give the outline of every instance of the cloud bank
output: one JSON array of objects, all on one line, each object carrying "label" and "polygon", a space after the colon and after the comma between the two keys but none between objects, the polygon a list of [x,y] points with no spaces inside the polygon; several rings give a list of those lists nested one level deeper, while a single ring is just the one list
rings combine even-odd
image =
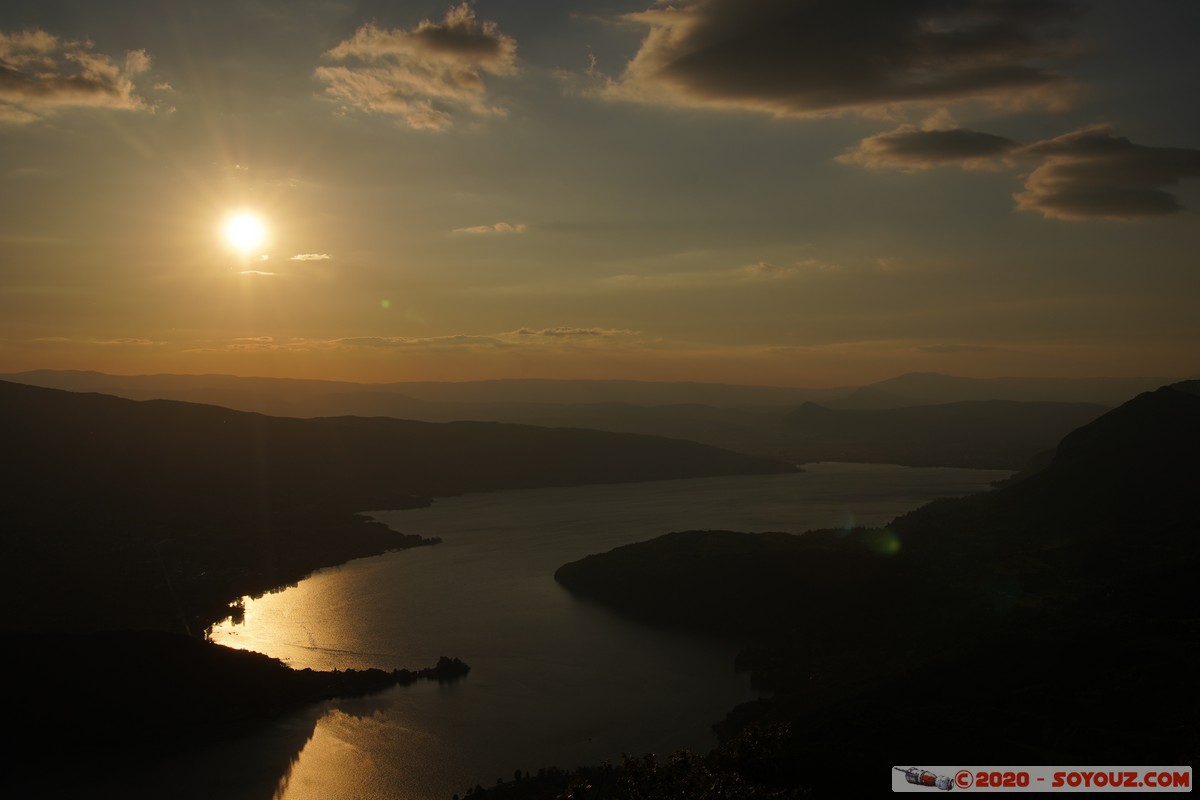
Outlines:
[{"label": "cloud bank", "polygon": [[104,108],[124,110],[145,110],[151,107],[138,95],[133,79],[149,70],[151,59],[144,50],[128,51],[121,60],[94,51],[91,41],[62,39],[38,28],[14,33],[0,32],[0,122],[33,122],[59,110],[71,108]]},{"label": "cloud bank", "polygon": [[1200,150],[1139,145],[1115,134],[1110,125],[1097,125],[1026,145],[1005,137],[958,127],[928,130],[905,124],[892,131],[868,137],[836,160],[870,169],[912,172],[942,166],[955,166],[965,169],[1014,169],[1024,165],[1035,164],[1025,178],[1024,191],[1013,194],[1018,210],[1039,212],[1048,219],[1133,221],[1182,211],[1182,204],[1168,188],[1178,185],[1183,179],[1200,177]]},{"label": "cloud bank", "polygon": [[504,114],[503,109],[488,104],[482,74],[507,75],[516,72],[516,41],[499,31],[496,23],[478,20],[473,9],[465,2],[450,9],[441,23],[424,20],[411,30],[381,28],[369,22],[322,56],[334,66],[318,66],[315,75],[325,86],[326,93],[341,104],[342,109],[392,115],[410,128],[441,131],[453,123],[453,111],[465,110],[478,115]]},{"label": "cloud bank", "polygon": [[1177,213],[1182,207],[1172,187],[1199,174],[1200,150],[1144,146],[1115,135],[1109,126],[1094,126],[1028,145],[1001,135],[958,126],[944,106],[968,101],[1011,109],[1038,105],[1057,111],[1068,105],[1075,86],[1054,67],[1082,50],[1069,28],[1083,8],[1070,0],[859,0],[656,0],[646,11],[625,15],[625,22],[649,29],[638,50],[619,77],[606,79],[602,93],[609,98],[684,107],[737,109],[786,116],[814,116],[852,112],[891,117],[904,108],[931,106],[943,108],[921,126],[909,124],[864,139],[836,160],[869,169],[916,172],[944,166],[992,171],[1029,167],[1023,190],[1014,195],[1017,208],[1058,220],[1135,220]]},{"label": "cloud bank", "polygon": [[1062,105],[1069,95],[1070,82],[1050,69],[1049,64],[1070,54],[1077,46],[1060,27],[1077,13],[1073,3],[1046,0],[1003,3],[992,0],[873,0],[853,3],[842,0],[689,0],[669,3],[661,0],[644,12],[627,15],[626,20],[650,29],[639,50],[618,79],[610,82],[605,91],[610,98],[686,106],[755,110],[783,116],[877,111],[900,105],[976,100],[1007,105]]},{"label": "cloud bank", "polygon": [[1038,212],[1047,218],[1066,220],[1102,219],[1128,221],[1174,213],[1183,209],[1178,198],[1163,187],[1177,186],[1182,179],[1200,177],[1200,150],[1144,146],[1115,135],[1110,126],[1101,124],[1035,143],[1020,150],[1018,156],[1042,161],[1026,179],[1024,191],[1014,195],[1018,209]]}]

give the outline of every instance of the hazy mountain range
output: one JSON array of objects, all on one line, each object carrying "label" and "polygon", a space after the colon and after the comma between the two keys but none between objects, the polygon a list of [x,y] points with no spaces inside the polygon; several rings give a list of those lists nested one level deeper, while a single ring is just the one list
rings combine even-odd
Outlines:
[{"label": "hazy mountain range", "polygon": [[1109,406],[1119,405],[1139,393],[1178,381],[1179,377],[1094,378],[1078,379],[1011,377],[980,379],[932,373],[910,373],[858,388],[827,403],[832,407],[846,409],[881,409],[954,402],[992,400],[1025,401],[1048,401],[1074,403],[1091,403]]},{"label": "hazy mountain range", "polygon": [[1179,377],[1110,378],[1011,378],[977,379],[931,373],[912,373],[860,387],[796,388],[686,382],[520,379],[453,382],[403,382],[368,384],[333,381],[215,375],[111,375],[92,371],[40,370],[0,374],[2,380],[73,391],[96,391],[134,399],[172,399],[207,403],[283,416],[321,416],[356,413],[370,406],[342,407],[340,403],[493,404],[582,405],[615,403],[646,406],[697,405],[722,408],[791,407],[811,401],[838,408],[892,408],[973,400],[1004,400],[1093,403],[1115,406],[1142,392],[1176,381]]},{"label": "hazy mountain range", "polygon": [[[209,404],[279,416],[382,416],[432,422],[468,420],[579,428],[680,438],[794,463],[824,460],[1019,469],[1071,430],[1137,393],[1170,382],[1159,378],[1038,379],[1026,378],[980,380],[933,374],[912,374],[864,387],[812,389],[714,384],[622,381],[507,380],[454,383],[355,384],[338,382],[204,375],[115,376],[92,372],[40,371],[1,376],[22,383],[76,391],[101,392],[137,400],[170,399]],[[808,403],[842,411],[880,411],[926,406],[926,410],[875,414],[821,414]]]}]

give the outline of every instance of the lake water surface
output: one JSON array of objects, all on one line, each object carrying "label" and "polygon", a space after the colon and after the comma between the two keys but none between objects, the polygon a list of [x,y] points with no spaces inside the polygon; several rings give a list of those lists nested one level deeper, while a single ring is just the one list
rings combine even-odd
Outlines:
[{"label": "lake water surface", "polygon": [[328,703],[304,746],[273,794],[286,800],[447,798],[472,786],[548,765],[568,767],[618,758],[621,753],[668,752],[683,747],[705,751],[715,743],[709,727],[733,706],[754,697],[747,678],[731,668],[739,642],[669,632],[625,620],[592,603],[575,599],[552,580],[553,572],[565,562],[673,531],[693,529],[800,532],[816,528],[883,524],[931,499],[979,492],[1009,472],[825,463],[793,475],[751,476],[486,493],[438,500],[431,508],[373,514],[396,530],[443,538],[442,544],[357,561],[313,575],[295,587],[247,602],[244,623],[217,625],[211,638],[220,643],[264,652],[303,669],[430,666],[441,654],[460,657],[473,667],[467,679],[450,684],[420,683],[366,698]]}]

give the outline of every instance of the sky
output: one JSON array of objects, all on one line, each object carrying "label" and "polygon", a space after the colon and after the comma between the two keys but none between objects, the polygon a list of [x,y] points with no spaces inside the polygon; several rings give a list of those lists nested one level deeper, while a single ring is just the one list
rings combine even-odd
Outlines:
[{"label": "sky", "polygon": [[[0,370],[91,369],[116,373],[218,373],[381,382],[525,377],[678,380],[818,387],[856,385],[916,371],[974,376],[1182,376],[1200,373],[1200,52],[1200,2],[777,0],[370,2],[347,0],[7,0],[0,8]],[[231,243],[225,229],[233,214],[250,214],[249,235]]]}]

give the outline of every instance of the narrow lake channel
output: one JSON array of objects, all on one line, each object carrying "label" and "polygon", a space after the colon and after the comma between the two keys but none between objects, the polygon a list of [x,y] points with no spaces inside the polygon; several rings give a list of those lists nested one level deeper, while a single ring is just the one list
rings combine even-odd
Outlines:
[{"label": "narrow lake channel", "polygon": [[[567,561],[672,531],[694,529],[801,532],[815,528],[881,524],[930,500],[985,490],[1007,471],[823,463],[793,475],[735,477],[488,493],[440,499],[431,508],[372,514],[396,530],[443,538],[443,544],[361,560],[320,572],[289,589],[246,602],[245,622],[221,624],[213,632],[215,642],[274,655],[299,668],[421,667],[443,654],[460,657],[473,667],[466,680],[446,685],[422,683],[357,700],[336,701],[280,726],[315,726],[272,794],[292,800],[351,798],[374,800],[446,798],[474,786],[551,765],[566,767],[618,758],[622,754],[710,748],[715,742],[709,727],[734,705],[754,697],[747,678],[731,668],[740,643],[670,632],[627,621],[594,604],[575,599],[552,580],[553,571]],[[256,746],[254,737],[221,750],[230,765]]]}]

